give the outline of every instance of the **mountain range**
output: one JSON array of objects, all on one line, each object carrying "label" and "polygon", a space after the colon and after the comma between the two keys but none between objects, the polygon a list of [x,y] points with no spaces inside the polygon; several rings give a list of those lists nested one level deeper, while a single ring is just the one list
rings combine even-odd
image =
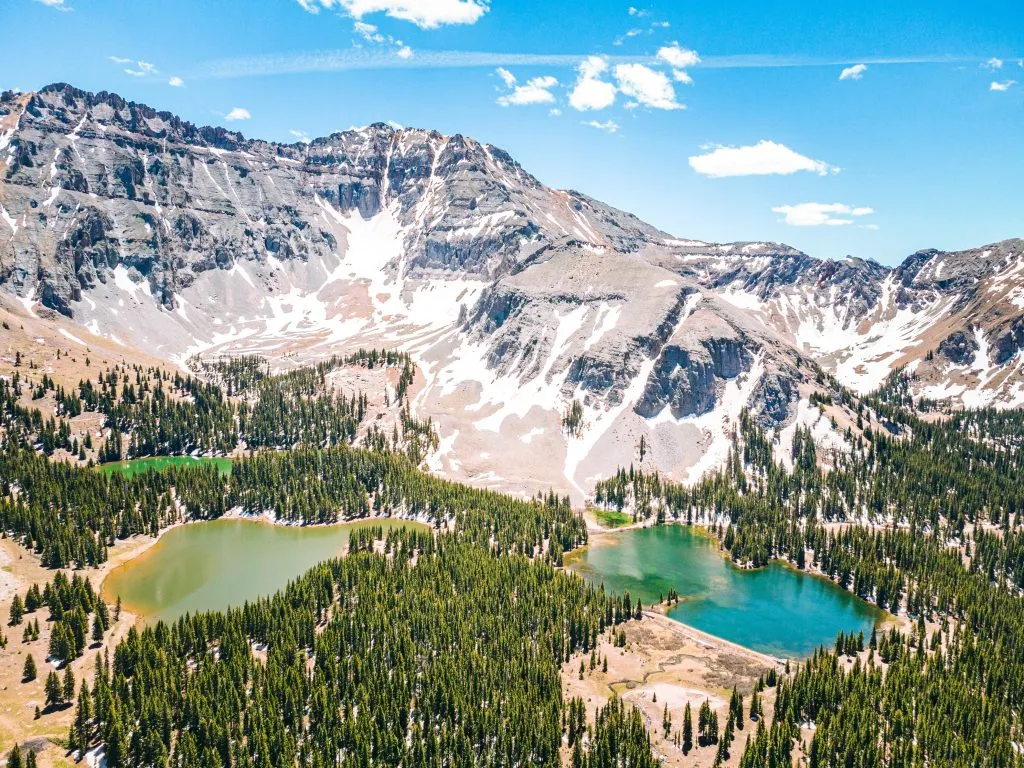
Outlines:
[{"label": "mountain range", "polygon": [[786,245],[764,242],[716,244],[677,237],[579,192],[549,189],[502,150],[467,137],[377,124],[291,145],[255,140],[222,128],[201,127],[118,96],[56,84],[35,92],[0,95],[0,304],[31,323],[53,326],[72,347],[112,344],[186,367],[201,358],[258,353],[280,369],[361,347],[396,347],[410,352],[419,369],[411,404],[418,417],[433,419],[441,443],[428,465],[445,476],[523,494],[554,486],[584,498],[597,480],[632,462],[689,481],[726,459],[734,426],[744,407],[780,437],[800,423],[841,448],[843,425],[822,418],[810,395],[843,385],[863,394],[881,385],[893,370],[907,370],[912,396],[950,408],[1024,405],[1024,239],[958,252],[921,250],[892,268],[861,259],[818,260]]}]

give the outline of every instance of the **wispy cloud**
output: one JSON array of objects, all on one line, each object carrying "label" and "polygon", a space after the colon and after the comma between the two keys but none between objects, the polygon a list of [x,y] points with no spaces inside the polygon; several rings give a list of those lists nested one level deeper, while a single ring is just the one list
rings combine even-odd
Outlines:
[{"label": "wispy cloud", "polygon": [[[781,222],[791,226],[807,227],[826,226],[847,226],[855,223],[855,219],[873,214],[874,210],[869,207],[856,207],[840,203],[823,204],[825,203],[808,202],[794,205],[785,205],[772,208],[773,212],[783,214]],[[864,225],[867,229],[875,225]]]},{"label": "wispy cloud", "polygon": [[996,57],[992,57],[985,62],[982,66],[991,70],[997,70],[1003,68],[1004,61]]},{"label": "wispy cloud", "polygon": [[812,172],[821,175],[836,173],[840,170],[823,161],[810,158],[799,153],[782,144],[767,140],[761,140],[756,145],[736,147],[719,146],[705,147],[711,151],[688,158],[690,166],[699,174],[713,178],[765,175],[789,175],[800,172]]},{"label": "wispy cloud", "polygon": [[617,133],[619,129],[619,125],[613,120],[609,120],[601,122],[593,120],[582,122],[582,124],[608,133]]},{"label": "wispy cloud", "polygon": [[141,60],[136,62],[137,68],[135,69],[128,67],[124,69],[125,73],[135,77],[144,77],[148,75],[154,75],[160,73],[156,66],[149,62]]},{"label": "wispy cloud", "polygon": [[1005,92],[1015,85],[1017,81],[1010,79],[1012,80],[996,81],[991,82],[989,89],[990,91],[1001,92]]},{"label": "wispy cloud", "polygon": [[842,69],[839,78],[840,81],[847,80],[858,80],[862,79],[864,73],[868,68],[865,64],[859,63]]},{"label": "wispy cloud", "polygon": [[[383,49],[357,47],[346,49],[313,51],[284,54],[270,54],[214,60],[198,66],[194,78],[232,78],[317,72],[370,70],[409,67],[424,69],[520,67],[525,66],[576,67],[589,58],[589,54],[565,53],[518,53],[475,51],[417,51],[415,57],[402,59]],[[977,57],[924,56],[862,58],[850,60],[793,56],[742,54],[738,55],[704,55],[695,67],[702,69],[738,69],[844,67],[859,64],[868,66],[978,64],[983,61]],[[657,56],[614,55],[602,58],[610,66],[628,63],[639,63],[651,66],[666,63]]]},{"label": "wispy cloud", "polygon": [[393,46],[395,55],[402,59],[412,58],[413,54],[412,48],[393,36],[382,33],[376,25],[356,20],[353,26],[353,30],[362,40],[374,45],[384,45]]},{"label": "wispy cloud", "polygon": [[73,8],[65,4],[65,0],[35,0],[38,2],[56,10],[68,12],[73,10]]},{"label": "wispy cloud", "polygon": [[186,86],[184,81],[181,77],[175,76],[171,76],[168,81],[168,85],[173,87],[180,88]]},{"label": "wispy cloud", "polygon": [[551,90],[560,84],[554,76],[546,75],[532,78],[522,84],[517,84],[517,78],[508,70],[504,68],[498,68],[496,72],[510,91],[497,99],[497,103],[502,106],[519,106],[543,104],[550,104],[555,102],[555,97]]},{"label": "wispy cloud", "polygon": [[308,12],[316,14],[322,9],[328,10],[337,9],[359,20],[368,15],[381,12],[392,18],[410,22],[424,29],[433,29],[444,25],[473,24],[487,12],[489,7],[487,0],[297,0],[298,4]]}]

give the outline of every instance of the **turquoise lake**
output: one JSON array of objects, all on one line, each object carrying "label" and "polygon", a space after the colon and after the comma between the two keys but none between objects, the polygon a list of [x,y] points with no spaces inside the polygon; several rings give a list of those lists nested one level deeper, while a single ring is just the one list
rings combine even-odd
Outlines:
[{"label": "turquoise lake", "polygon": [[680,603],[669,611],[670,617],[708,633],[758,651],[780,657],[802,658],[810,655],[818,645],[832,646],[838,632],[869,632],[886,614],[822,578],[808,575],[775,563],[757,571],[737,568],[721,555],[717,541],[681,524],[627,530],[604,538],[582,551],[566,557],[566,566],[593,584],[603,584],[608,591],[619,593],[627,592],[649,606],[673,588],[680,594]]}]

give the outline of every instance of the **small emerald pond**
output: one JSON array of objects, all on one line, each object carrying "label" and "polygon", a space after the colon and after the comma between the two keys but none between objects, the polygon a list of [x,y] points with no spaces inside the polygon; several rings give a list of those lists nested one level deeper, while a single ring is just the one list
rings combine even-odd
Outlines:
[{"label": "small emerald pond", "polygon": [[130,476],[147,472],[151,470],[162,471],[171,467],[192,466],[199,466],[203,464],[209,464],[215,466],[221,474],[226,476],[231,474],[232,459],[221,457],[161,456],[156,456],[117,462],[106,463],[97,466],[98,471],[109,474],[114,473],[120,473]]},{"label": "small emerald pond", "polygon": [[166,532],[158,543],[141,555],[112,571],[101,586],[105,598],[113,603],[119,595],[127,609],[149,620],[172,621],[187,613],[238,606],[262,596],[271,595],[316,564],[345,553],[350,533],[359,527],[382,526],[385,532],[397,528],[419,526],[426,529],[422,524],[398,520],[373,520],[330,526],[286,526],[248,520],[229,519],[187,524]]},{"label": "small emerald pond", "polygon": [[680,594],[680,603],[671,609],[668,616],[710,634],[773,656],[799,658],[809,656],[818,645],[832,646],[838,633],[863,631],[867,635],[886,614],[824,579],[802,573],[775,563],[758,570],[738,569],[719,553],[717,541],[687,526],[667,525],[625,531],[607,536],[581,551],[566,556],[566,566],[593,584],[604,584],[606,590],[616,593],[628,592],[650,606],[673,588]]}]

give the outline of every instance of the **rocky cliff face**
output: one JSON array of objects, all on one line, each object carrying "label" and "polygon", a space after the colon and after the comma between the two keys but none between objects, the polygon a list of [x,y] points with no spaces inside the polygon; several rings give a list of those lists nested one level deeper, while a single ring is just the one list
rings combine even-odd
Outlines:
[{"label": "rocky cliff face", "polygon": [[[431,462],[436,471],[482,484],[526,492],[569,485],[582,494],[594,479],[636,459],[640,437],[646,438],[645,461],[679,477],[695,477],[721,459],[732,424],[745,406],[771,427],[787,424],[815,384],[802,360],[812,358],[853,386],[870,389],[895,365],[916,364],[922,395],[953,383],[954,395],[1006,401],[1016,396],[1018,352],[1024,343],[1023,299],[1018,300],[1020,240],[962,254],[920,252],[893,271],[869,261],[821,262],[784,245],[765,243],[710,244],[673,237],[583,194],[546,188],[502,150],[461,136],[377,124],[300,144],[275,144],[218,128],[202,128],[115,95],[53,85],[37,93],[0,96],[0,293],[29,312],[80,326],[74,336],[87,345],[90,333],[185,365],[191,356],[257,352],[286,365],[366,344],[400,346],[412,352],[424,373],[414,407],[437,422],[443,447]],[[560,417],[575,399],[584,407],[584,427],[567,435]]]}]

